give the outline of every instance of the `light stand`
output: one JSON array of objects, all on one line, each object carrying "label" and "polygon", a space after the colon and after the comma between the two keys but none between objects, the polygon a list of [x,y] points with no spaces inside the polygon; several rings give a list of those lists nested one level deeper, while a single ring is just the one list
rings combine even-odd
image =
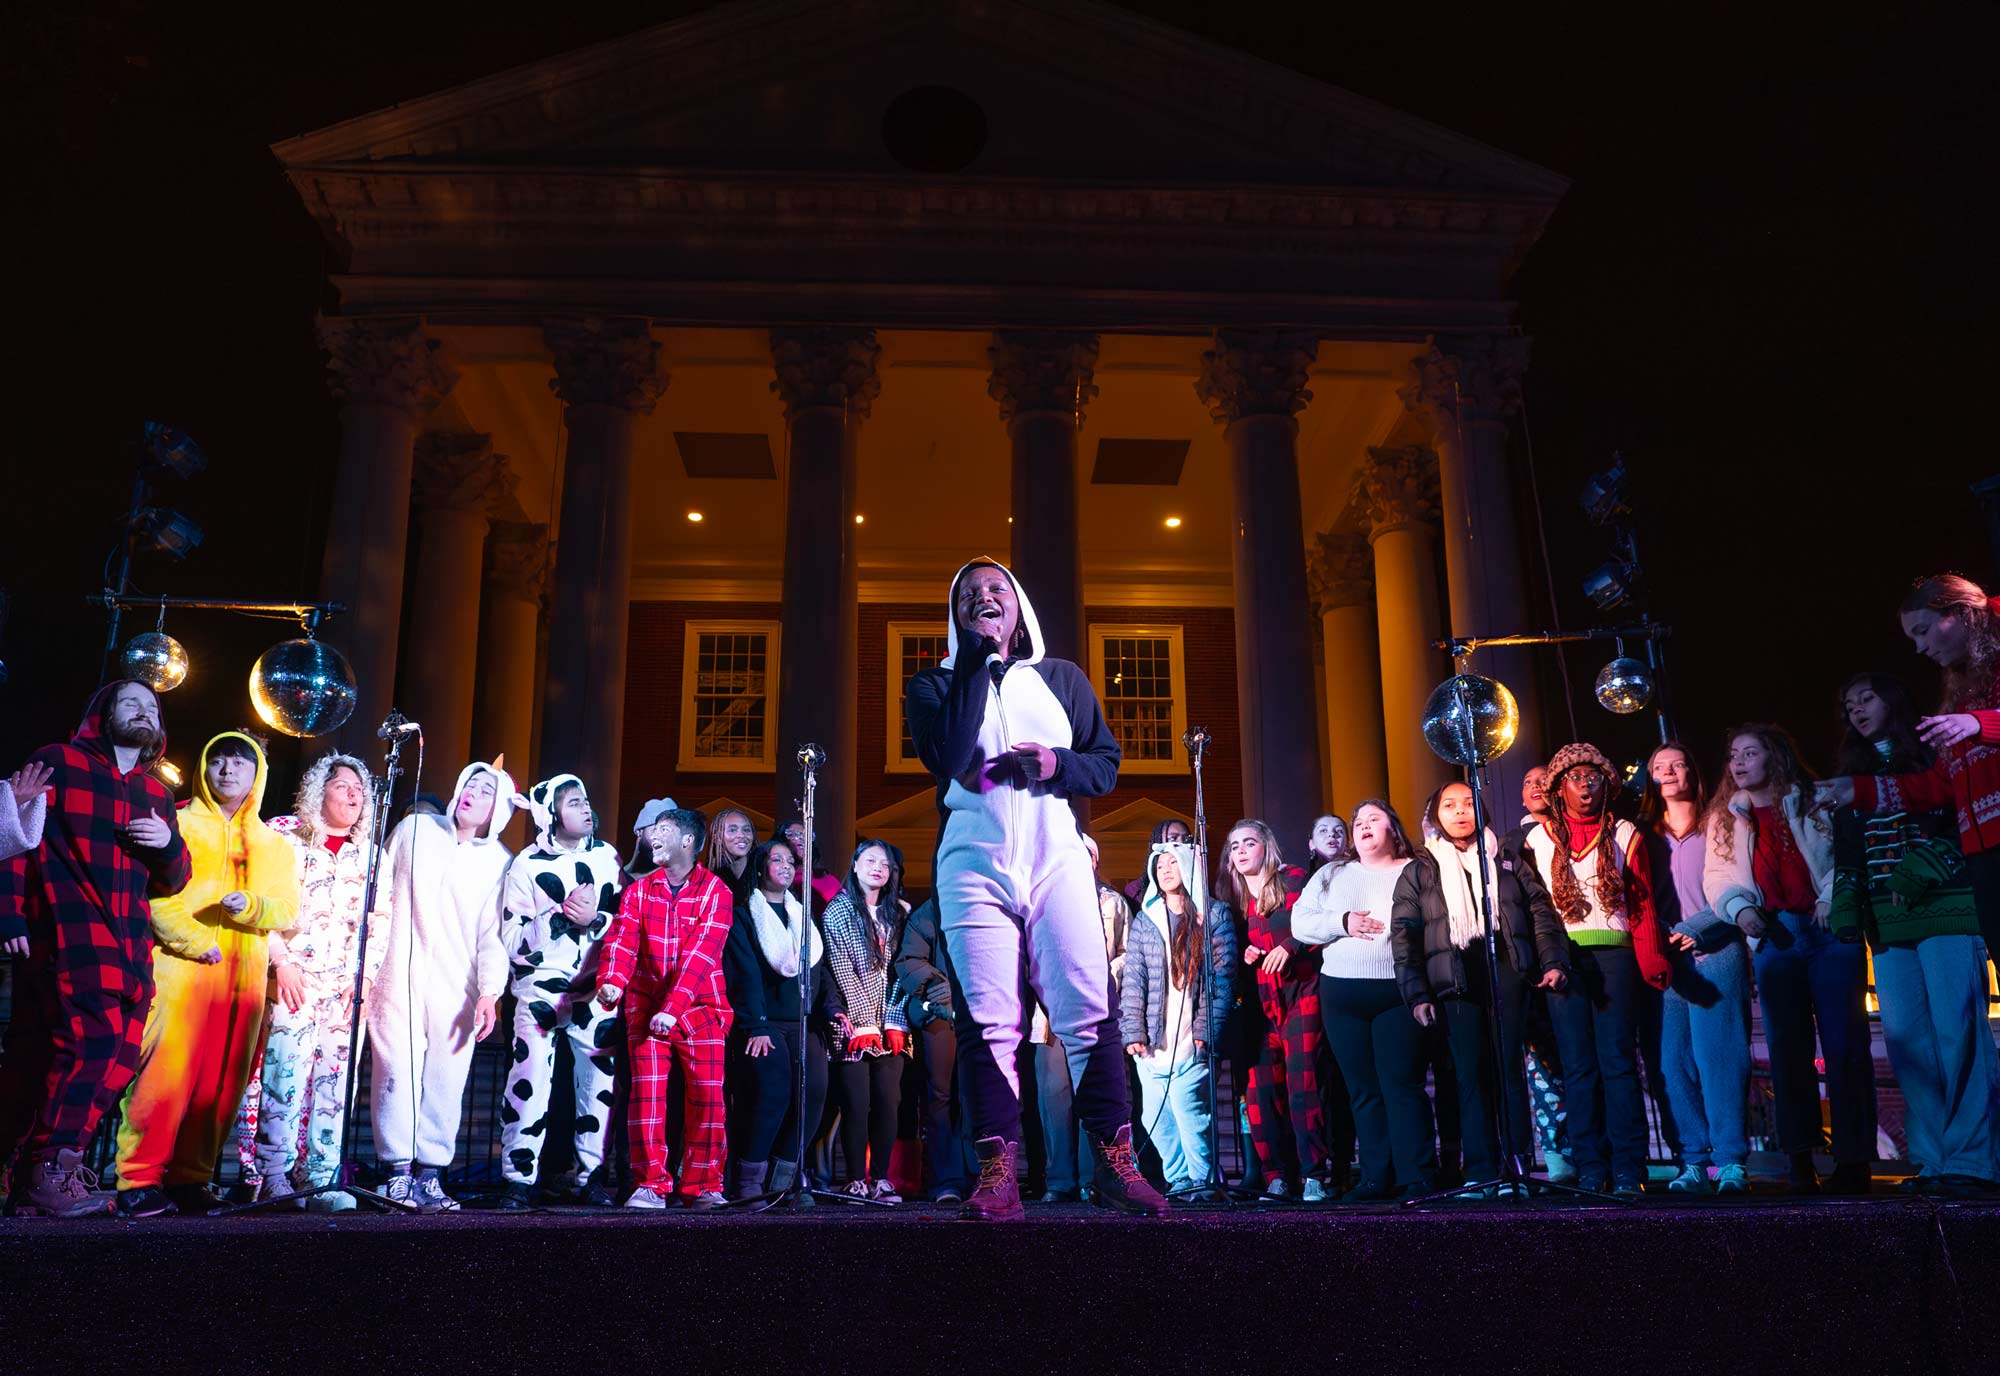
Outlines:
[{"label": "light stand", "polygon": [[1626,1206],[1634,1203],[1611,1194],[1533,1177],[1514,1148],[1507,1082],[1508,1068],[1503,1034],[1497,927],[1493,901],[1493,859],[1485,846],[1488,829],[1482,778],[1487,761],[1512,745],[1511,729],[1492,742],[1481,741],[1468,691],[1476,683],[1492,683],[1460,672],[1450,682],[1462,732],[1453,732],[1453,750],[1440,749],[1436,738],[1426,731],[1432,745],[1448,761],[1464,766],[1473,797],[1475,827],[1472,840],[1479,859],[1479,890],[1489,996],[1488,1029],[1494,1075],[1490,1126],[1496,1131],[1501,1174],[1496,1177],[1404,1201],[1404,1207],[1414,1207],[1462,1197],[1482,1197],[1492,1190],[1526,1199],[1536,1193],[1556,1193]]},{"label": "light stand", "polygon": [[[1258,1199],[1257,1193],[1228,1181],[1220,1164],[1220,1132],[1218,1110],[1217,1069],[1218,1049],[1213,1039],[1206,1040],[1205,1055],[1208,1083],[1207,1092],[1210,1121],[1207,1131],[1209,1168],[1203,1182],[1168,1192],[1168,1198],[1225,1204]],[[1191,894],[1195,884],[1206,885],[1208,859],[1203,770],[1205,751],[1213,739],[1203,727],[1192,727],[1183,734],[1183,744],[1188,751],[1195,782],[1196,875],[1183,877]],[[1205,934],[1202,954],[1203,978],[1208,979],[1209,954]],[[1243,1148],[1239,1137],[1239,1155]]]},{"label": "light stand", "polygon": [[811,973],[809,931],[812,921],[812,888],[817,772],[827,759],[823,747],[809,742],[798,749],[797,758],[803,781],[801,808],[803,839],[798,876],[801,898],[801,919],[796,934],[798,996],[800,1005],[795,1090],[795,1111],[798,1124],[797,1175],[784,1189],[728,1202],[724,1207],[744,1207],[759,1213],[803,1197],[892,1208],[889,1201],[857,1196],[809,1185],[806,1152],[809,1128],[806,1120],[809,995]]},{"label": "light stand", "polygon": [[402,713],[393,708],[378,733],[386,740],[386,757],[382,771],[371,781],[374,807],[372,845],[362,907],[357,926],[356,965],[350,1015],[349,1055],[343,1081],[342,1139],[334,1180],[286,1195],[252,1202],[217,1211],[212,1217],[229,1216],[277,1206],[300,1207],[310,1197],[343,1191],[358,1199],[389,1211],[413,1214],[421,1212],[415,1204],[394,1200],[380,1192],[356,1186],[357,1168],[352,1158],[355,1141],[355,1085],[362,1048],[363,997],[371,919],[379,889],[380,871],[389,829],[389,809],[396,779],[401,775],[400,754],[413,729]]}]

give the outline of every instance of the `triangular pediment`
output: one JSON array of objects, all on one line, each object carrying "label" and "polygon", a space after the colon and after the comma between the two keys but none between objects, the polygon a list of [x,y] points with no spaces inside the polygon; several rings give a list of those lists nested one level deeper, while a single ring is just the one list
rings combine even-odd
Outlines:
[{"label": "triangular pediment", "polygon": [[[978,155],[949,172],[960,178],[1150,181],[1393,188],[1550,199],[1567,185],[1560,176],[1387,107],[1094,0],[748,0],[367,115],[276,146],[290,168],[361,163],[837,172],[896,175],[917,171],[898,135],[953,146],[947,126],[984,124]],[[940,88],[970,102],[920,100],[889,115],[895,98],[918,88]]]}]

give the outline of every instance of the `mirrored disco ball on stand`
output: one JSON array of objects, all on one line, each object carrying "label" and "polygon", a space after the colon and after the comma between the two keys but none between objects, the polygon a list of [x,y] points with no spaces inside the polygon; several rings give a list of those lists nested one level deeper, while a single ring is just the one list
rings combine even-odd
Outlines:
[{"label": "mirrored disco ball on stand", "polygon": [[1519,709],[1513,694],[1497,680],[1474,674],[1459,674],[1445,680],[1432,692],[1425,706],[1422,723],[1423,736],[1433,751],[1448,762],[1470,769],[1495,757],[1511,747],[1519,728]]},{"label": "mirrored disco ball on stand", "polygon": [[189,671],[189,660],[184,646],[174,638],[158,630],[137,635],[127,642],[120,653],[118,664],[124,677],[140,682],[157,692],[171,691],[183,683]]},{"label": "mirrored disco ball on stand", "polygon": [[1654,692],[1654,681],[1651,667],[1639,660],[1622,655],[1608,662],[1596,677],[1594,686],[1595,696],[1603,707],[1616,714],[1632,714],[1642,711],[1651,702]]},{"label": "mirrored disco ball on stand", "polygon": [[274,730],[296,737],[313,737],[339,729],[353,713],[358,695],[352,669],[340,651],[309,637],[282,642],[270,648],[258,660],[250,673],[249,690],[257,715]]}]

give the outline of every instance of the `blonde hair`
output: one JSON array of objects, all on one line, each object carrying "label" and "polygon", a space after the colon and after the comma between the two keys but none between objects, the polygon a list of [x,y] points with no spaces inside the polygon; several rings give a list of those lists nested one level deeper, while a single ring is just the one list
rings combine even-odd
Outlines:
[{"label": "blonde hair", "polygon": [[1284,886],[1280,878],[1285,863],[1275,832],[1266,822],[1258,819],[1241,819],[1230,829],[1229,836],[1246,829],[1257,833],[1263,845],[1264,863],[1253,879],[1248,881],[1225,852],[1225,862],[1237,908],[1246,920],[1253,903],[1259,913],[1266,915],[1282,910],[1284,903]]}]

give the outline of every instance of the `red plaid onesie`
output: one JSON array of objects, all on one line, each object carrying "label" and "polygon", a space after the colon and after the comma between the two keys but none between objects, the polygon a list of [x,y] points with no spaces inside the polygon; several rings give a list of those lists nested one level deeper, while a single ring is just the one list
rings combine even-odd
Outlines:
[{"label": "red plaid onesie", "polygon": [[[669,1076],[677,1061],[684,1076],[684,1124],[679,1192],[687,1197],[721,1189],[721,1168],[726,1149],[723,1088],[725,1045],[732,1019],[720,960],[734,915],[730,892],[718,877],[697,863],[677,892],[660,869],[626,888],[602,949],[599,984],[623,987],[631,1082],[627,1120],[635,1185],[668,1197],[675,1189],[665,1138]],[[649,1032],[650,1019],[662,1010],[677,1020],[664,1038]]]},{"label": "red plaid onesie", "polygon": [[[145,1018],[154,993],[149,898],[179,893],[192,873],[171,792],[149,772],[166,743],[121,774],[103,721],[124,681],[114,681],[97,690],[69,744],[46,747],[30,757],[54,770],[43,845],[0,863],[0,941],[27,935],[30,952],[17,960],[12,1021],[0,1070],[0,1163],[20,1147],[17,1175],[62,1149],[84,1150],[104,1112],[116,1102],[136,1072]],[[171,836],[159,851],[140,850],[121,839],[117,828],[150,810],[168,824]]]},{"label": "red plaid onesie", "polygon": [[1249,945],[1262,952],[1284,944],[1290,955],[1282,972],[1256,969],[1258,996],[1268,1026],[1248,1077],[1246,1107],[1254,1150],[1267,1180],[1285,1179],[1282,1134],[1289,1128],[1302,1177],[1326,1178],[1329,1152],[1324,1106],[1318,1082],[1324,1035],[1319,999],[1320,951],[1292,940],[1290,913],[1304,887],[1304,870],[1287,866],[1278,876],[1285,893],[1281,911],[1267,916],[1250,902],[1246,925]]}]

